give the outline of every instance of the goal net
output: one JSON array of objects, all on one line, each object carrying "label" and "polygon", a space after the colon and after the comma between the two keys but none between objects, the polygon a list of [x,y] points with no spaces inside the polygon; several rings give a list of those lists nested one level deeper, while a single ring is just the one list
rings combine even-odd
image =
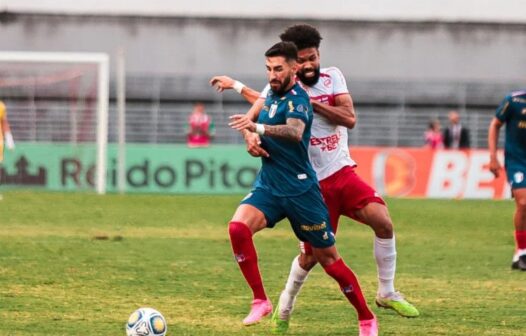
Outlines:
[{"label": "goal net", "polygon": [[8,118],[16,145],[15,152],[6,154],[0,176],[2,185],[42,186],[54,190],[88,190],[92,189],[101,194],[105,193],[106,187],[108,124],[109,76],[109,55],[98,53],[5,52],[0,52],[0,98],[6,106]]}]

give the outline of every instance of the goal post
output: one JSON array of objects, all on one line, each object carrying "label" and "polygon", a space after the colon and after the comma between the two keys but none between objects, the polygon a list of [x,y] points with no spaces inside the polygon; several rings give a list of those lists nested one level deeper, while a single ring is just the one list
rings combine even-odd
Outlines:
[{"label": "goal post", "polygon": [[10,62],[9,63],[64,64],[87,64],[96,66],[96,136],[95,183],[95,189],[98,194],[104,194],[106,190],[107,150],[108,134],[109,85],[110,78],[109,69],[109,55],[104,53],[64,52],[31,52],[9,51],[2,51],[0,54],[0,63]]}]

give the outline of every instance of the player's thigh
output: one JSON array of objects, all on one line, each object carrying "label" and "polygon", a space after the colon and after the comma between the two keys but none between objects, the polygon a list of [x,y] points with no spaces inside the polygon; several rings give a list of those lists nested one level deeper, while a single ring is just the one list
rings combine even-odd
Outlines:
[{"label": "player's thigh", "polygon": [[[280,204],[279,199],[266,190],[260,189],[255,189],[248,194],[242,201],[235,214],[234,215],[233,220],[242,222],[248,225],[252,230],[251,226],[253,225],[260,230],[261,229],[267,227],[271,228],[275,226],[276,223],[285,218],[285,214]],[[243,221],[250,221],[248,223]]]},{"label": "player's thigh", "polygon": [[[384,201],[377,192],[362,179],[358,176],[352,167],[345,167],[344,170],[345,173],[340,180],[341,186],[341,198],[343,201],[341,210],[343,214],[351,218],[371,226],[366,220],[373,220],[378,218],[376,216],[371,218],[372,214],[368,210],[360,211],[372,203],[383,205],[386,210],[378,215],[388,215],[386,205]],[[369,209],[378,208],[375,206]]]},{"label": "player's thigh", "polygon": [[356,211],[355,214],[356,218],[361,222],[366,224],[372,228],[377,236],[380,238],[390,239],[393,235],[393,224],[388,211],[387,207],[383,204],[375,202],[370,202],[364,207]]},{"label": "player's thigh", "polygon": [[319,187],[316,183],[310,190],[301,195],[282,199],[286,214],[298,239],[302,241],[307,242],[314,247],[323,248],[332,246],[334,243],[334,234],[330,222],[327,208],[322,198]]}]

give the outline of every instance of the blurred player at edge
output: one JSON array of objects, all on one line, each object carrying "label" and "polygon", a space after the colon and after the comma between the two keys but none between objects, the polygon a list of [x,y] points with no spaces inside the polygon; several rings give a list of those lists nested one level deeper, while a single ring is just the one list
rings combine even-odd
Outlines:
[{"label": "blurred player at edge", "polygon": [[497,109],[495,115],[490,124],[488,132],[488,146],[490,154],[490,171],[498,178],[502,169],[497,156],[497,152],[499,133],[501,126],[506,124],[505,133],[505,145],[504,156],[505,160],[504,164],[508,181],[511,187],[516,206],[514,217],[515,237],[516,249],[512,259],[512,269],[519,269],[526,272],[526,181],[525,177],[526,173],[526,90],[512,92],[506,96]]},{"label": "blurred player at edge", "polygon": [[270,155],[262,158],[262,166],[251,192],[242,200],[229,224],[229,233],[233,251],[241,271],[253,293],[253,299],[250,314],[242,321],[246,325],[255,324],[272,311],[272,305],[265,292],[258,265],[257,255],[252,237],[257,232],[267,227],[271,228],[284,218],[288,218],[295,234],[300,241],[309,242],[313,254],[322,266],[327,274],[337,281],[344,294],[357,311],[361,336],[378,336],[377,319],[367,305],[356,277],[340,256],[337,251],[327,209],[322,197],[317,179],[308,157],[308,147],[313,116],[312,107],[307,94],[294,79],[297,69],[297,48],[292,42],[279,42],[265,52],[268,83],[271,84],[256,123],[243,114],[231,116],[229,126],[244,133],[255,133],[260,135],[261,147]]},{"label": "blurred player at edge", "polygon": [[[4,137],[5,139],[5,145],[8,149],[13,150],[15,146],[13,138],[11,133],[10,128],[7,117],[7,110],[5,104],[0,100],[0,168],[2,168],[3,159],[4,155]],[[0,175],[0,186],[4,177]],[[0,201],[3,197],[0,193]],[[0,170],[0,174],[2,173],[2,170]]]},{"label": "blurred player at edge", "polygon": [[[309,150],[309,156],[319,179],[324,198],[328,206],[332,225],[336,233],[340,215],[345,215],[370,226],[375,231],[374,251],[378,272],[378,291],[376,301],[379,306],[393,309],[401,315],[407,317],[415,317],[420,314],[415,307],[404,299],[403,295],[395,290],[394,283],[396,264],[396,251],[393,225],[387,208],[382,198],[355,173],[354,168],[357,164],[351,159],[348,148],[347,128],[353,128],[356,121],[352,99],[348,91],[344,77],[340,70],[334,67],[320,69],[319,47],[321,40],[320,34],[314,27],[307,25],[296,25],[290,27],[280,36],[282,40],[294,42],[299,49],[299,65],[298,78],[310,96],[315,111]],[[307,244],[302,244],[301,253],[293,262],[285,290],[281,294],[278,312],[272,321],[278,323],[272,327],[278,333],[286,331],[296,297],[309,272],[316,263]],[[249,117],[256,118],[255,114],[263,104],[263,97],[268,88],[267,86],[261,94],[226,76],[216,76],[209,81],[219,91],[233,88],[253,105],[249,112]],[[265,155],[252,135],[247,139],[247,150],[254,155]]]}]

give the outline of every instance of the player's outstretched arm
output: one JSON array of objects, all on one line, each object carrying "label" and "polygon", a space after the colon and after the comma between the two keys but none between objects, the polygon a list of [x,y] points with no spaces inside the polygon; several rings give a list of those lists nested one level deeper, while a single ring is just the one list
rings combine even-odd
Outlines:
[{"label": "player's outstretched arm", "polygon": [[247,86],[240,82],[228,76],[223,75],[221,76],[215,76],[209,81],[210,85],[214,86],[218,92],[223,92],[224,90],[233,89],[244,97],[246,101],[252,104],[252,106],[247,113],[247,114],[252,121],[256,121],[259,115],[260,110],[262,109],[264,104],[264,100],[259,97],[260,93]]},{"label": "player's outstretched arm", "polygon": [[498,140],[500,128],[502,127],[503,123],[495,117],[491,121],[488,131],[488,149],[490,154],[490,158],[489,169],[493,173],[495,177],[499,177],[502,167],[498,159],[497,154]]},{"label": "player's outstretched arm", "polygon": [[315,113],[322,115],[334,124],[339,125],[346,127],[350,129],[354,128],[356,121],[356,115],[354,109],[353,102],[350,94],[342,94],[335,97],[335,106],[330,106],[330,105],[313,100],[311,100],[312,105]]},{"label": "player's outstretched arm", "polygon": [[254,90],[240,82],[228,76],[223,75],[221,76],[213,76],[209,82],[211,86],[215,87],[218,92],[222,92],[226,90],[233,89],[241,95],[251,104],[257,101],[259,97],[259,92]]}]

